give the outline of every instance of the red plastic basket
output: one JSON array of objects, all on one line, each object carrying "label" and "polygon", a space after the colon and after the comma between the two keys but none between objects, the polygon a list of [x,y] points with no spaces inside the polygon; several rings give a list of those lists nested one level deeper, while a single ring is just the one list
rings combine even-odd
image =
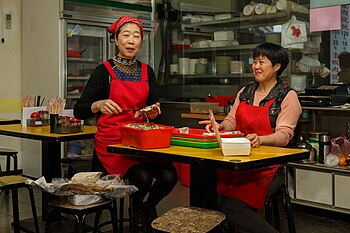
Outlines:
[{"label": "red plastic basket", "polygon": [[173,128],[172,126],[161,125],[159,124],[152,124],[140,123],[140,125],[158,126],[160,128],[154,129],[145,129],[133,128],[127,125],[121,126],[121,134],[122,144],[128,145],[134,147],[142,149],[148,149],[165,148],[170,146],[170,140]]},{"label": "red plastic basket", "polygon": [[219,106],[225,106],[229,103],[228,102],[234,99],[234,96],[212,96],[214,97],[209,97],[205,98],[205,99],[206,102],[210,102],[219,103]]},{"label": "red plastic basket", "polygon": [[[189,132],[188,134],[182,133],[179,132],[181,131],[177,128],[174,128],[172,131],[172,136],[177,136],[186,138],[190,138],[207,139],[216,139],[216,137],[214,133],[211,135],[203,135],[206,131],[205,129],[201,129],[189,128]],[[244,134],[239,132],[235,133],[227,134],[224,133],[226,132],[221,132],[220,135],[222,138],[239,137],[244,136]]]}]

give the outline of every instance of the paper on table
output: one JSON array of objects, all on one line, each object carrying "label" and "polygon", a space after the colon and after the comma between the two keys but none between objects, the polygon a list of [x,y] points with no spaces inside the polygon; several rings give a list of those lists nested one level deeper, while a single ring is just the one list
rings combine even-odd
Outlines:
[{"label": "paper on table", "polygon": [[219,145],[223,155],[226,156],[240,155],[239,156],[245,155],[249,155],[250,153],[250,140],[246,138],[242,137],[230,138],[225,138],[221,139],[220,133],[218,127],[216,123],[214,114],[210,109],[209,112],[209,117],[212,125]]}]

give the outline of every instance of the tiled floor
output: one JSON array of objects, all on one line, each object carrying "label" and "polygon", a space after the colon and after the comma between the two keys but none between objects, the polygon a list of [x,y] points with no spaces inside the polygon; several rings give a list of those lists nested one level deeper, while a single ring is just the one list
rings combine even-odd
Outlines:
[{"label": "tiled floor", "polygon": [[[338,213],[322,211],[318,209],[308,208],[301,206],[294,206],[294,214],[297,233],[335,233],[350,232],[350,216]],[[170,195],[162,201],[158,208],[158,213],[159,215],[176,206],[188,206],[188,188],[179,184],[178,184]],[[14,231],[11,227],[12,217],[12,212],[11,195],[6,197],[3,191],[0,195],[0,233],[9,233]],[[28,192],[27,194],[26,188],[19,191],[20,211],[20,219],[24,219],[31,218],[31,211]],[[52,226],[52,232],[64,232],[68,233],[73,231],[72,224],[65,224],[62,226]],[[38,215],[41,215],[41,192],[36,187],[35,191],[36,203]],[[281,232],[288,232],[287,229],[286,222],[283,220],[281,227]],[[40,232],[44,232],[45,224],[40,224]],[[101,230],[106,232],[110,232],[110,228],[108,226]],[[103,219],[108,219],[109,217],[107,212],[103,214]],[[89,216],[88,223],[92,223],[93,216]],[[125,233],[128,233],[128,226],[124,225]],[[282,210],[281,211],[281,219],[285,219]],[[29,221],[28,225],[32,225]]]}]

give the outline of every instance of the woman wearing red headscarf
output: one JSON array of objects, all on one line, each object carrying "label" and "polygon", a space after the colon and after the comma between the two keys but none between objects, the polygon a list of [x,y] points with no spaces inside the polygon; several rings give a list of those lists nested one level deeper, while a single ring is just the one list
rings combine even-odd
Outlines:
[{"label": "woman wearing red headscarf", "polygon": [[[95,69],[87,83],[83,93],[74,108],[75,117],[85,119],[97,114],[97,132],[95,138],[95,146],[93,166],[95,170],[103,170],[111,174],[119,174],[131,184],[135,185],[139,190],[133,194],[133,198],[136,232],[149,232],[150,223],[156,216],[156,205],[167,195],[172,191],[177,181],[177,175],[175,167],[170,163],[143,160],[120,154],[108,153],[106,149],[107,145],[121,143],[120,130],[120,125],[126,123],[145,122],[149,119],[159,119],[158,113],[159,103],[156,94],[156,79],[153,69],[146,64],[138,61],[135,57],[141,46],[144,33],[142,25],[139,19],[127,16],[123,16],[110,26],[111,42],[116,44],[118,53],[115,57],[106,61]],[[145,115],[135,116],[134,112],[124,110],[140,109],[153,104],[157,106]],[[95,164],[102,164],[99,169]]]}]

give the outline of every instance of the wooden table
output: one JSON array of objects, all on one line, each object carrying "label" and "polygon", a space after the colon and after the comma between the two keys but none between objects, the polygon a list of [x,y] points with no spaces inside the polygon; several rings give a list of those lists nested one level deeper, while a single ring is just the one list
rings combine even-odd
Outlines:
[{"label": "wooden table", "polygon": [[133,156],[152,158],[162,160],[185,163],[190,164],[190,205],[195,206],[216,209],[216,200],[217,168],[241,171],[251,169],[260,168],[266,166],[278,164],[285,164],[289,162],[308,158],[309,154],[308,150],[285,148],[280,147],[262,146],[258,148],[252,148],[250,156],[222,156],[220,148],[208,149],[202,149],[178,146],[171,146],[168,148],[143,150],[119,144],[120,145],[111,145],[107,147],[108,152],[127,154]]},{"label": "wooden table", "polygon": [[[61,142],[71,141],[73,140],[90,139],[94,138],[94,136],[97,130],[96,126],[84,126],[84,131],[80,133],[70,134],[60,134],[50,133],[50,127],[46,126],[30,127],[22,126],[19,124],[14,124],[10,125],[0,125],[0,135],[13,136],[13,137],[30,139],[35,140],[41,140],[42,150],[41,154],[42,162],[42,174],[49,183],[53,178],[57,178],[61,176]],[[46,221],[47,207],[47,203],[50,196],[45,192],[43,192],[42,203],[42,213],[43,221]],[[32,162],[39,162],[39,157],[37,161]],[[24,150],[23,156],[25,156],[25,152]]]}]

